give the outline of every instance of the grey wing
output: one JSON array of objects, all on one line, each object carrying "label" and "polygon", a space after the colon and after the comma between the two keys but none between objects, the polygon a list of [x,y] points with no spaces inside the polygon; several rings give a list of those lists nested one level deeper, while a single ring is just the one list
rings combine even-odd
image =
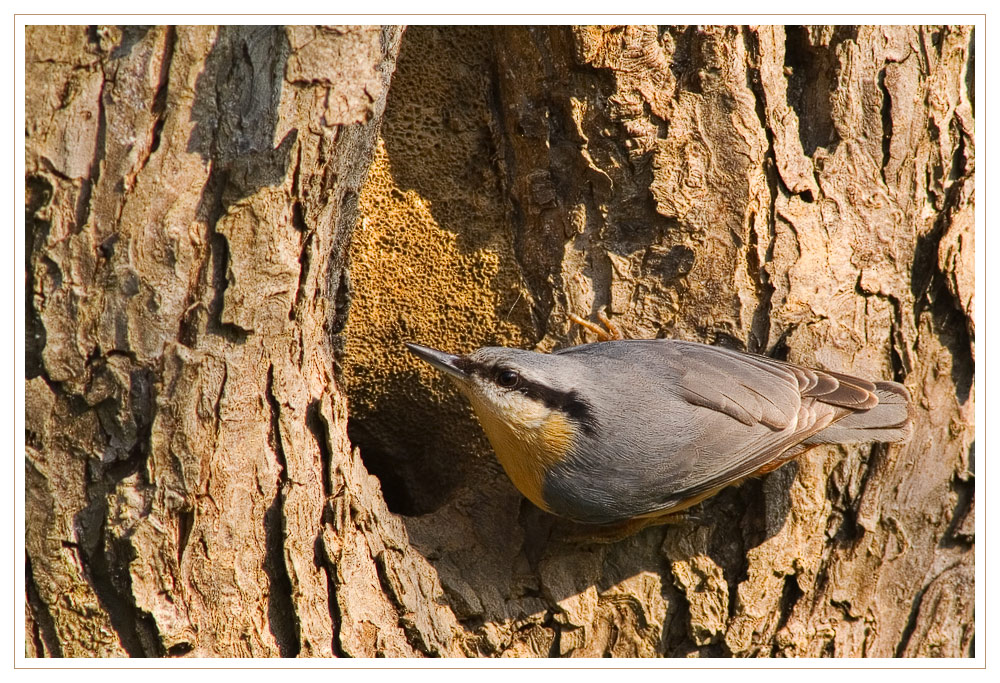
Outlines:
[{"label": "grey wing", "polygon": [[[707,410],[693,412],[692,437],[683,454],[675,455],[672,466],[677,474],[664,489],[659,508],[666,509],[743,479],[770,463],[794,446],[855,411],[870,409],[878,403],[875,385],[867,381],[835,373],[805,368],[768,358],[697,343],[668,340],[633,340],[586,346],[604,349],[577,347],[561,352],[601,353],[624,360],[641,358],[645,363],[658,356],[663,365],[663,372],[672,376],[669,389],[686,404]],[[659,478],[650,471],[648,482]],[[675,458],[687,458],[688,462],[678,462]]]},{"label": "grey wing", "polygon": [[[678,395],[691,404],[724,414],[751,428],[744,430],[721,430],[703,436],[718,442],[704,444],[707,451],[729,454],[699,473],[698,480],[685,487],[683,494],[689,497],[715,490],[751,475],[780,456],[792,447],[855,411],[870,409],[878,403],[875,384],[849,376],[806,368],[763,357],[696,343],[673,342],[683,361],[677,388]],[[762,424],[767,430],[751,429]]]},{"label": "grey wing", "polygon": [[691,403],[723,412],[748,425],[762,423],[774,429],[785,429],[797,418],[797,410],[803,398],[812,398],[823,403],[853,410],[867,410],[878,404],[875,383],[838,373],[807,368],[764,357],[697,343],[677,341],[673,343],[681,356],[683,364],[678,388],[682,396]]}]

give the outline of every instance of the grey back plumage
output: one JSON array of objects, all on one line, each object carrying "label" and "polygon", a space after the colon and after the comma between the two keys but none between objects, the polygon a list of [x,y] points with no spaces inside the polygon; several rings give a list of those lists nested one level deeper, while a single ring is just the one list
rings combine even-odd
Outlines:
[{"label": "grey back plumage", "polygon": [[902,385],[891,382],[873,383],[843,374],[810,369],[768,358],[700,344],[673,340],[629,340],[576,346],[550,355],[543,372],[565,386],[574,386],[587,401],[596,429],[581,432],[569,456],[547,473],[543,493],[554,512],[583,522],[606,523],[667,510],[693,498],[747,477],[799,444],[903,440],[909,433],[909,397]]}]

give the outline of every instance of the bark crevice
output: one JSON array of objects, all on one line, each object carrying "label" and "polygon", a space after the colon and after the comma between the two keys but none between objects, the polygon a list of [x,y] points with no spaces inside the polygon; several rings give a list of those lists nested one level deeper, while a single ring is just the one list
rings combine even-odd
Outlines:
[{"label": "bark crevice", "polygon": [[36,651],[51,657],[63,658],[59,636],[56,631],[54,619],[45,602],[41,597],[33,575],[31,559],[27,556],[25,568],[26,592],[27,601],[33,618],[35,629],[29,636],[36,640]]}]

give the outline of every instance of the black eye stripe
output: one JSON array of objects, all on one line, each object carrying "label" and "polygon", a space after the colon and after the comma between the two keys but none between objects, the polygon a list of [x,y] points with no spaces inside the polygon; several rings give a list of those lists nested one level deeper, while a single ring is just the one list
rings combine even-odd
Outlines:
[{"label": "black eye stripe", "polygon": [[[554,409],[559,410],[578,423],[584,432],[593,435],[595,431],[595,419],[593,407],[575,391],[560,391],[519,375],[515,386],[503,388],[511,388]],[[499,385],[499,373],[511,369],[477,362],[466,356],[460,358],[455,364],[465,372],[476,375]]]}]

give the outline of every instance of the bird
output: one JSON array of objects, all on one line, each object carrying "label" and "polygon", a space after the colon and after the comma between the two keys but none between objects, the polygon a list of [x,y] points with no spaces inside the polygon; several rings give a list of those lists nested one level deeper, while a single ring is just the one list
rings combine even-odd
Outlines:
[{"label": "bird", "polygon": [[696,342],[668,339],[621,339],[581,344],[550,353],[496,346],[484,347],[466,355],[455,355],[407,341],[408,350],[450,378],[468,399],[508,478],[527,499],[549,513],[586,525],[630,525],[635,529],[674,521],[678,514],[727,487],[774,470],[817,444],[906,441],[912,430],[910,394],[904,385],[893,381],[869,381],[834,371],[814,369],[764,356]]}]

